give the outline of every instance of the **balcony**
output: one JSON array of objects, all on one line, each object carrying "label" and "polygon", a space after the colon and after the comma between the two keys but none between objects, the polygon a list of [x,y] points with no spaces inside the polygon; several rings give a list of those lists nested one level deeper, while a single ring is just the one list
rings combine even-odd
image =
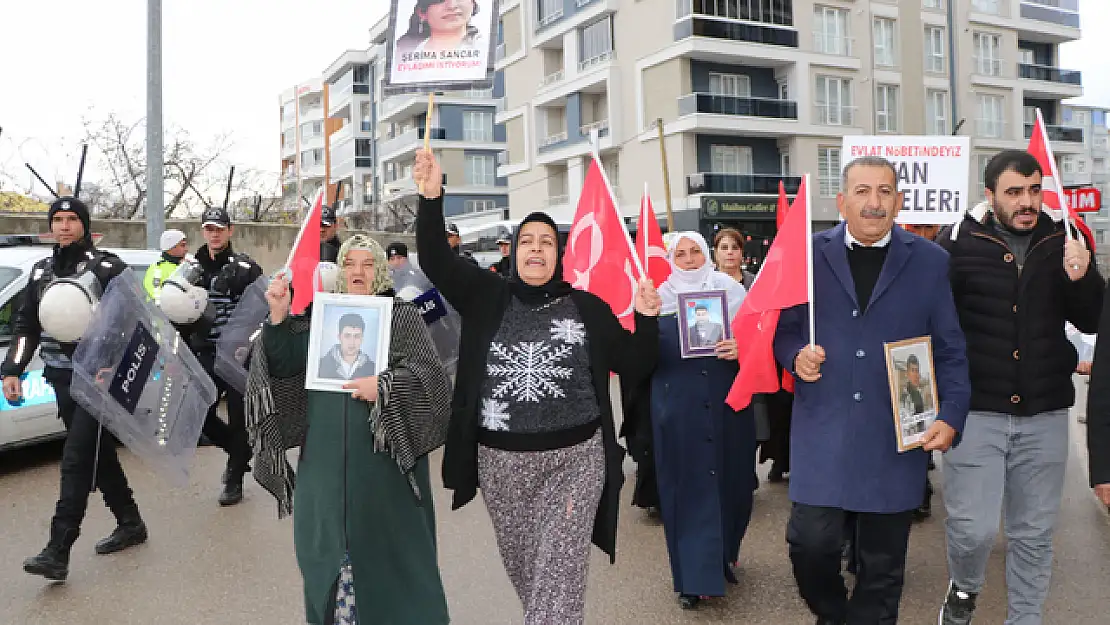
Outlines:
[{"label": "balcony", "polygon": [[[382,143],[380,147],[381,160],[388,160],[410,150],[414,150],[421,145],[425,134],[423,125],[409,130],[397,136]],[[446,138],[446,134],[445,129],[434,127],[431,130],[431,140],[442,140]]]},{"label": "balcony", "polygon": [[354,84],[352,87],[353,93],[359,95],[369,95],[371,92],[371,86],[368,84]]},{"label": "balcony", "polygon": [[797,111],[797,103],[792,101],[749,97],[740,97],[700,93],[694,93],[679,97],[678,102],[680,116],[698,113],[746,116],[767,118],[796,120],[798,116]]},{"label": "balcony", "polygon": [[553,24],[563,17],[563,12],[562,8],[558,8],[543,15],[538,17],[536,30],[542,29]]},{"label": "balcony", "polygon": [[589,71],[591,68],[599,66],[607,62],[611,61],[614,57],[613,51],[611,50],[606,52],[584,60],[579,62],[578,67],[579,73]]},{"label": "balcony", "polygon": [[553,195],[545,199],[545,208],[552,208],[568,204],[569,202],[569,195],[565,194],[560,195]]},{"label": "balcony", "polygon": [[1069,85],[1082,86],[1081,71],[1071,70],[1064,70],[1056,67],[1032,64],[1019,63],[1019,74],[1022,79],[1027,79],[1060,83]]},{"label": "balcony", "polygon": [[539,142],[538,149],[541,150],[547,149],[566,142],[568,139],[568,133],[564,131],[562,132],[548,135]]},{"label": "balcony", "polygon": [[[1082,128],[1053,125],[1046,125],[1045,129],[1049,142],[1074,143],[1084,144],[1084,131]],[[1026,139],[1031,138],[1035,124],[1026,123],[1024,126],[1024,136]]]},{"label": "balcony", "polygon": [[693,173],[687,176],[687,194],[691,195],[703,193],[777,195],[779,182],[783,180],[787,194],[796,194],[803,178],[799,176],[767,175],[761,174],[736,174],[714,173]]},{"label": "balcony", "polygon": [[822,125],[835,126],[853,126],[856,107],[852,106],[843,106],[823,104],[819,103],[815,105],[815,123]]},{"label": "balcony", "polygon": [[715,16],[696,12],[689,14],[689,19],[681,19],[674,27],[675,41],[691,37],[702,37],[793,48],[799,48],[798,32],[791,27],[766,26],[750,22],[726,21]]},{"label": "balcony", "polygon": [[1045,22],[1076,29],[1080,28],[1080,17],[1078,13],[1078,0],[1022,0],[1020,14],[1022,18]]},{"label": "balcony", "polygon": [[539,86],[540,89],[550,86],[562,81],[564,78],[564,70],[558,70],[558,71],[548,74],[541,79]]},{"label": "balcony", "polygon": [[581,137],[589,139],[594,131],[597,131],[599,137],[606,136],[609,134],[609,120],[600,120],[592,123],[580,126],[579,131]]}]

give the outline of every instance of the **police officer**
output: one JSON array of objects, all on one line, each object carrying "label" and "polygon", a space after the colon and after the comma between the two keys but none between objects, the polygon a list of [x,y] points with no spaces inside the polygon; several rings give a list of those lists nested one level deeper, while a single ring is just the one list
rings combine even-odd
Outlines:
[{"label": "police officer", "polygon": [[476,267],[480,265],[470,252],[461,250],[461,235],[458,227],[455,223],[451,223],[446,226],[446,236],[449,244],[453,252],[472,264]]},{"label": "police officer", "polygon": [[144,287],[149,296],[157,303],[164,283],[177,269],[182,260],[188,254],[188,243],[185,233],[176,229],[170,229],[164,231],[160,238],[161,259],[149,267],[144,277]]},{"label": "police officer", "polygon": [[227,452],[229,457],[223,477],[224,488],[219,498],[220,506],[239,504],[243,496],[242,482],[244,474],[248,471],[251,452],[245,427],[244,396],[214,373],[215,352],[220,334],[246,289],[263,273],[261,267],[246,255],[234,252],[230,241],[234,231],[228,211],[221,207],[211,207],[202,214],[203,235],[206,243],[197,250],[195,257],[202,271],[201,286],[208,289],[208,302],[214,307],[212,323],[199,324],[189,337],[189,344],[203,368],[209,373],[219,392],[226,400],[228,422],[221,421],[217,413],[218,401],[211,406],[203,430],[204,435],[213,443]]},{"label": "police officer", "polygon": [[118,257],[95,247],[90,234],[90,216],[87,207],[76,197],[61,197],[51,205],[48,212],[50,229],[56,241],[52,255],[35,264],[13,317],[13,343],[1,368],[4,396],[12,403],[22,399],[20,378],[38,346],[45,365],[44,378],[54,387],[60,417],[68,431],[62,454],[60,493],[51,525],[48,543],[41,553],[24,561],[24,571],[62,582],[67,578],[70,551],[79,534],[91,489],[99,488],[107,505],[117,519],[117,526],[111,535],[95,544],[97,554],[109,554],[146,542],[148,534],[116,453],[113,437],[102,430],[96,419],[74,402],[70,394],[72,370],[71,358],[77,343],[60,343],[44,333],[40,320],[40,301],[54,279],[80,276],[90,271],[102,289],[127,267]]},{"label": "police officer", "polygon": [[508,237],[504,236],[497,240],[497,244],[502,256],[497,263],[491,265],[490,269],[499,275],[504,278],[510,278],[512,264],[511,255],[511,241]]},{"label": "police officer", "polygon": [[338,257],[338,253],[342,243],[337,234],[339,227],[336,208],[333,206],[323,205],[321,213],[321,237],[320,262],[337,262]]},{"label": "police officer", "polygon": [[390,243],[386,248],[387,261],[391,270],[399,270],[404,268],[409,264],[408,252],[408,248],[406,244],[400,241],[396,241]]}]

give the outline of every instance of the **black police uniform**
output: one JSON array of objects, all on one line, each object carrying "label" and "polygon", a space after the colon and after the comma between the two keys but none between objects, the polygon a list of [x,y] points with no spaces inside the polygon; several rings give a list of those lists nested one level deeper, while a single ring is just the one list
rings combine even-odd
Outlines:
[{"label": "black police uniform", "polygon": [[[249,469],[251,451],[245,426],[245,408],[243,395],[214,372],[215,354],[220,334],[245,291],[262,273],[262,268],[245,254],[235,253],[230,243],[213,257],[207,245],[203,246],[194,254],[202,271],[201,287],[208,289],[208,301],[213,310],[211,323],[197,324],[187,340],[197,359],[216,385],[218,393],[226,399],[228,418],[226,424],[218,415],[219,400],[210,407],[202,432],[211,442],[225,451],[229,456],[223,480],[226,485],[219,499],[220,505],[232,505],[241,501],[243,476]],[[213,208],[205,212],[202,220],[206,223],[219,223],[226,227],[230,225],[230,217],[222,208]]]},{"label": "black police uniform", "polygon": [[[329,239],[321,241],[320,252],[320,262],[337,262],[338,256],[342,243],[338,236],[334,236]],[[330,226],[335,224],[337,219],[335,208],[326,205],[322,207],[321,220],[321,226]]]},{"label": "black police uniform", "polygon": [[89,271],[95,275],[103,290],[127,265],[114,254],[96,249],[91,239],[89,213],[84,204],[75,198],[63,197],[53,202],[48,213],[49,220],[58,212],[73,212],[81,219],[85,230],[85,238],[64,247],[56,245],[51,256],[35,264],[12,319],[14,340],[0,371],[4,377],[22,375],[38,347],[45,365],[44,376],[56,393],[59,415],[68,431],[62,454],[60,493],[51,525],[48,546],[38,555],[24,561],[25,571],[59,581],[64,580],[68,573],[69,551],[79,535],[91,491],[99,487],[106,504],[116,518],[118,526],[109,537],[97,543],[96,553],[107,554],[144,542],[148,534],[117,455],[113,435],[102,430],[98,421],[71,398],[72,365],[70,361],[77,345],[60,343],[44,334],[38,317],[41,296],[54,279],[77,276]]}]

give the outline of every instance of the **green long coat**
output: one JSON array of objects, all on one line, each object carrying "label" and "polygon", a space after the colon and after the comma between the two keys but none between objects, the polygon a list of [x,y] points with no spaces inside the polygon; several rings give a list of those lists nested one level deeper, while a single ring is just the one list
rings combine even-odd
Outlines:
[{"label": "green long coat", "polygon": [[[306,617],[309,624],[324,624],[335,606],[335,587],[346,551],[350,556],[360,625],[438,625],[450,622],[437,562],[435,523],[427,456],[420,459],[413,473],[423,498],[419,500],[389,453],[375,451],[369,423],[370,404],[344,393],[308,391],[308,435],[298,465],[294,501],[294,538],[297,559],[304,583]],[[292,334],[285,324],[264,326],[263,340],[271,374],[276,377],[303,375],[308,351],[309,333]]]}]

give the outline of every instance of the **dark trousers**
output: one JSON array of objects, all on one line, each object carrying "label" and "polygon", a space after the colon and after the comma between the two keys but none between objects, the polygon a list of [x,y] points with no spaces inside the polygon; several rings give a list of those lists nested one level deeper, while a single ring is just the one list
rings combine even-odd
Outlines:
[{"label": "dark trousers", "polygon": [[116,440],[108,430],[102,429],[98,421],[75,402],[70,395],[71,371],[47,369],[44,375],[55,391],[59,414],[68,431],[62,452],[60,493],[51,525],[51,540],[67,548],[75,541],[87,509],[88,499],[95,487],[99,489],[107,506],[120,523],[138,519],[138,509],[116,452]]},{"label": "dark trousers", "polygon": [[214,350],[201,350],[196,354],[197,359],[216,385],[218,396],[226,399],[228,421],[224,422],[218,415],[219,399],[210,407],[202,431],[209,440],[228,454],[228,466],[232,480],[240,480],[247,470],[252,453],[250,448],[245,426],[245,408],[243,395],[223,381],[214,371]]},{"label": "dark trousers", "polygon": [[[787,530],[789,553],[800,595],[814,614],[832,622],[850,625],[885,625],[897,622],[912,515],[910,511],[892,514],[854,513],[835,508],[816,507],[795,503],[793,507]],[[847,519],[854,519],[854,530],[851,543],[857,571],[855,587],[850,600],[841,570]]]}]

